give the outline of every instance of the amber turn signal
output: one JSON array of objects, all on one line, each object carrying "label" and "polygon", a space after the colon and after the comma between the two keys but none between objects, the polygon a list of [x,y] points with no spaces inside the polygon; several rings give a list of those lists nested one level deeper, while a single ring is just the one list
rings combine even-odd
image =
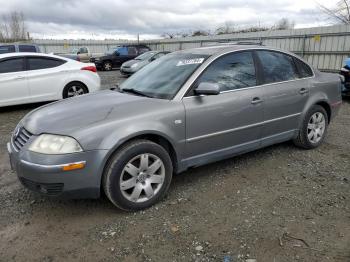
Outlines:
[{"label": "amber turn signal", "polygon": [[82,169],[85,167],[86,162],[85,161],[81,162],[73,163],[65,165],[62,167],[63,171],[69,171],[73,170]]}]

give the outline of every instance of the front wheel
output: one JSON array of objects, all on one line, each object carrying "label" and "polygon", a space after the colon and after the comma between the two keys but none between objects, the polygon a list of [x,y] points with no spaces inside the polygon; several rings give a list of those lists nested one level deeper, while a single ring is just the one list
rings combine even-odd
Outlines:
[{"label": "front wheel", "polygon": [[125,210],[141,210],[149,207],[161,200],[164,196],[169,188],[172,177],[173,168],[169,154],[162,146],[147,140],[137,140],[123,146],[110,160],[105,170],[103,178],[103,187],[106,194],[110,201],[116,206]]},{"label": "front wheel", "polygon": [[318,147],[324,140],[327,132],[328,122],[328,116],[326,110],[321,106],[315,104],[307,113],[303,121],[301,129],[299,131],[297,138],[294,139],[294,143],[298,146],[307,149],[312,149]]}]

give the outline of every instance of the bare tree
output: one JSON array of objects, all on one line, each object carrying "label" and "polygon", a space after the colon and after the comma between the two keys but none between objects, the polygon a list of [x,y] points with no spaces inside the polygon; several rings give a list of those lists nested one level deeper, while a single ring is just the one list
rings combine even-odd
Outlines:
[{"label": "bare tree", "polygon": [[330,8],[318,3],[320,10],[333,20],[338,23],[345,24],[350,24],[350,0],[341,0],[336,3],[336,4],[334,8]]},{"label": "bare tree", "polygon": [[223,26],[218,27],[215,31],[217,35],[226,34],[230,34],[235,32],[235,26],[233,22],[231,21],[226,21]]},{"label": "bare tree", "polygon": [[0,22],[0,41],[6,42],[27,40],[27,34],[25,21],[23,13],[15,11],[3,16],[1,21]]},{"label": "bare tree", "polygon": [[192,32],[191,36],[206,36],[210,35],[210,31],[206,30],[196,30]]},{"label": "bare tree", "polygon": [[287,18],[281,18],[275,25],[272,29],[276,30],[280,30],[293,29],[295,25],[294,21],[292,21]]}]

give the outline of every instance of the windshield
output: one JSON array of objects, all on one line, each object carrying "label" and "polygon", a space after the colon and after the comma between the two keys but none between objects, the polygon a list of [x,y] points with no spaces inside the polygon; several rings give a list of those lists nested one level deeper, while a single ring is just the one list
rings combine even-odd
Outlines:
[{"label": "windshield", "polygon": [[117,50],[115,49],[110,49],[106,51],[106,55],[111,55]]},{"label": "windshield", "polygon": [[186,53],[177,53],[164,56],[156,60],[143,68],[128,79],[120,87],[121,91],[129,89],[134,89],[133,90],[151,97],[165,99],[172,99],[176,94],[185,82],[192,74],[208,57],[207,55],[192,54]]},{"label": "windshield", "polygon": [[150,51],[152,52],[147,52],[140,55],[135,58],[135,60],[146,60],[150,58],[158,52],[154,52]]}]

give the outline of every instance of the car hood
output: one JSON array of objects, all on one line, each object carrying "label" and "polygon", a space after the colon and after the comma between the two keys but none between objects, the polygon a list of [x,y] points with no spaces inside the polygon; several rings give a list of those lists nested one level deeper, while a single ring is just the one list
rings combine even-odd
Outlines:
[{"label": "car hood", "polygon": [[104,121],[119,120],[132,117],[143,112],[145,109],[157,107],[157,103],[164,104],[167,100],[156,99],[138,96],[111,90],[107,90],[91,94],[85,95],[55,102],[41,107],[31,112],[22,119],[21,124],[30,132],[37,135],[43,133],[47,133],[67,135],[72,135],[77,131],[95,126]]}]

